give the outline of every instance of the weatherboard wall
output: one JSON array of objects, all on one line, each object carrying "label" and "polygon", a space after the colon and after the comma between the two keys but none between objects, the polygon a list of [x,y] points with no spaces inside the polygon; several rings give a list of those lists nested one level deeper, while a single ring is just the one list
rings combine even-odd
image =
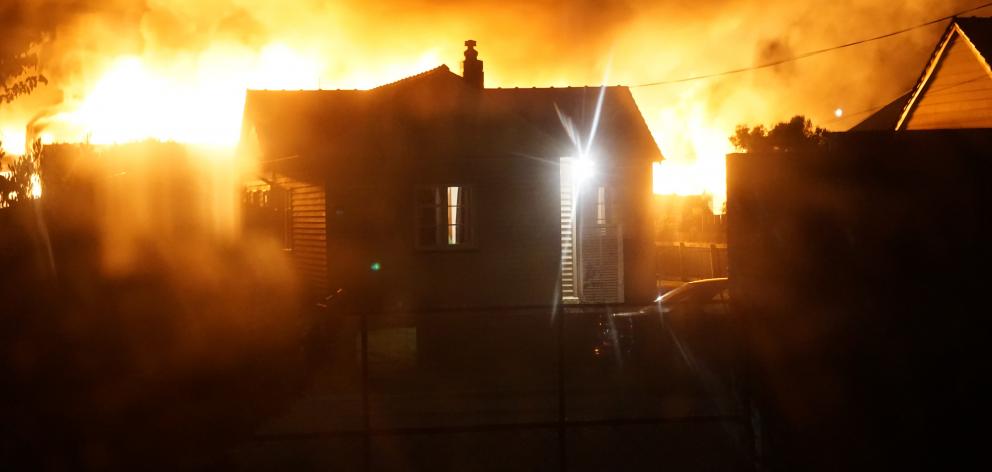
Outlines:
[{"label": "weatherboard wall", "polygon": [[988,128],[992,127],[992,79],[988,66],[979,54],[963,36],[955,35],[947,46],[940,62],[932,74],[923,92],[917,100],[904,128],[912,130],[935,129]]}]

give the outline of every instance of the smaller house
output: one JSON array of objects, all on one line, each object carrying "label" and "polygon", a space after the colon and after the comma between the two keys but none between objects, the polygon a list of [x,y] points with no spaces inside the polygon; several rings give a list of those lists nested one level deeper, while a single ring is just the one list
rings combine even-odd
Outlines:
[{"label": "smaller house", "polygon": [[283,240],[312,293],[318,299],[342,289],[368,309],[392,310],[478,309],[551,306],[560,302],[582,304],[648,303],[656,297],[652,225],[652,164],[662,157],[627,87],[484,88],[483,67],[473,42],[468,40],[462,77],[443,66],[370,90],[248,91],[244,113],[242,146],[258,153],[260,179],[245,198],[256,223]]}]

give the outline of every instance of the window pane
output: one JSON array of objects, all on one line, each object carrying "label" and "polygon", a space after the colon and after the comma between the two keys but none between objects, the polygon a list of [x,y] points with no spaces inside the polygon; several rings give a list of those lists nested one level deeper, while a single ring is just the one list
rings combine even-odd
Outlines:
[{"label": "window pane", "polygon": [[432,206],[430,207],[422,207],[418,209],[418,227],[429,226],[435,226],[439,223],[438,218],[438,208]]},{"label": "window pane", "polygon": [[418,244],[425,246],[433,246],[437,244],[436,238],[437,230],[436,226],[420,226],[418,233]]},{"label": "window pane", "polygon": [[442,186],[422,187],[417,189],[417,206],[416,210],[417,242],[419,246],[453,246],[471,243],[469,223],[469,204],[470,190],[464,186]]},{"label": "window pane", "polygon": [[460,205],[461,187],[453,186],[447,188],[447,204],[450,206],[456,206]]},{"label": "window pane", "polygon": [[462,242],[460,238],[460,227],[457,225],[447,225],[447,243],[450,245],[461,244]]}]

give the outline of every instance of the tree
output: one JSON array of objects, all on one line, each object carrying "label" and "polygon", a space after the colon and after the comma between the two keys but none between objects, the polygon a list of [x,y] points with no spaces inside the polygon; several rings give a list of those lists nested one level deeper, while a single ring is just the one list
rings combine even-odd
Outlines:
[{"label": "tree", "polygon": [[28,94],[40,84],[48,84],[47,78],[38,72],[36,54],[24,52],[10,57],[0,56],[0,102],[9,103],[19,96]]},{"label": "tree", "polygon": [[41,72],[38,54],[38,48],[50,38],[58,23],[80,7],[76,6],[76,2],[61,2],[53,0],[34,0],[30,1],[18,0],[0,2],[0,32],[3,32],[3,38],[0,42],[0,105],[11,102],[17,97],[31,93],[38,86],[49,82]]},{"label": "tree", "polygon": [[738,125],[733,136],[729,138],[731,143],[739,150],[745,152],[797,152],[815,150],[824,144],[827,131],[819,127],[814,127],[811,121],[803,116],[797,115],[788,121],[776,124],[770,130],[761,125],[750,128],[746,125]]},{"label": "tree", "polygon": [[[32,196],[36,185],[40,185],[40,177],[38,171],[38,166],[42,150],[42,145],[38,139],[33,144],[31,152],[21,158],[16,158],[8,164],[9,173],[0,174],[0,209],[28,201]],[[0,162],[6,157],[0,142]]]}]

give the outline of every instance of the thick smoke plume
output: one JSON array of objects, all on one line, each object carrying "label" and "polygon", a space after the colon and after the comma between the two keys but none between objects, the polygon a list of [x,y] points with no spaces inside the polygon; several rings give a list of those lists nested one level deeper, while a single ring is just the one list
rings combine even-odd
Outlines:
[{"label": "thick smoke plume", "polygon": [[[735,69],[893,31],[975,6],[976,0],[913,0],[895,3],[877,0],[849,0],[830,2],[707,0],[694,2],[629,0],[625,1],[503,0],[464,1],[252,0],[108,0],[103,2],[6,0],[0,26],[14,35],[4,48],[34,44],[40,67],[51,82],[12,104],[0,105],[0,137],[15,154],[31,139],[47,131],[52,141],[115,141],[153,138],[228,144],[236,140],[244,88],[368,88],[446,63],[457,72],[465,38],[477,39],[486,68],[487,87],[513,87],[618,84],[633,85]],[[912,86],[945,24],[935,24],[909,33],[766,69],[683,83],[634,88],[635,97],[664,155],[674,163],[708,159],[707,167],[718,168],[719,155],[731,150],[727,139],[737,124],[771,124],[801,113],[827,129],[844,131]],[[98,90],[101,77],[124,68],[110,88],[115,92],[141,74],[171,77],[169,83],[130,90],[121,101],[138,102],[141,97],[159,96],[176,107],[159,111],[160,102],[113,113],[118,121],[102,117],[102,128],[118,130],[133,121],[128,114],[158,113],[174,119],[112,139],[77,123],[94,119],[68,115]],[[202,92],[214,98],[221,111],[179,134],[161,130],[181,126],[196,105]],[[145,68],[137,71],[121,65],[120,57],[138,57]],[[196,81],[206,75],[225,79],[209,86]],[[992,12],[985,8],[969,14],[980,15]]]},{"label": "thick smoke plume", "polygon": [[[600,83],[610,62],[610,82],[633,84],[734,68],[881,33],[972,6],[973,0],[918,0],[897,3],[861,0],[821,2],[714,0],[698,2],[650,1],[382,1],[177,0],[109,0],[101,2],[70,0],[6,0],[0,10],[0,27],[6,33],[2,53],[29,43],[40,44],[40,63],[53,83],[20,106],[22,113],[30,113],[29,108],[57,104],[68,94],[82,93],[116,55],[133,54],[161,62],[185,60],[223,44],[257,51],[273,40],[321,56],[320,86],[349,86],[348,76],[356,69],[371,75],[388,72],[390,64],[415,62],[426,54],[454,66],[460,58],[461,40],[470,37],[479,40],[490,86],[588,85]],[[682,105],[688,96],[721,126],[744,121],[770,121],[805,112],[819,122],[829,121],[837,105],[853,111],[882,104],[909,86],[942,26],[936,25],[906,35],[768,70],[685,84],[654,87],[637,92],[650,125],[658,126],[660,112]],[[4,122],[12,119],[15,110],[3,110]]]}]

